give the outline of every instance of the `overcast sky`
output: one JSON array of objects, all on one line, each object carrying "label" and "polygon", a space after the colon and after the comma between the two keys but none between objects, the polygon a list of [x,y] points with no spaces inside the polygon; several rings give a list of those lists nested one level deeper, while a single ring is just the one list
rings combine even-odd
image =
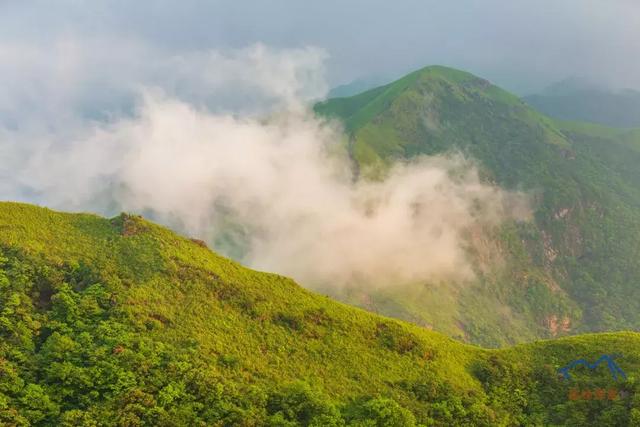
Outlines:
[{"label": "overcast sky", "polygon": [[101,40],[106,47],[99,53],[108,58],[118,46],[143,43],[173,54],[192,50],[238,48],[260,42],[273,47],[300,47],[310,45],[326,49],[330,57],[326,64],[329,83],[335,85],[370,76],[396,77],[423,65],[440,64],[462,68],[483,76],[509,89],[526,93],[568,76],[581,76],[616,86],[640,88],[640,2],[636,0],[432,1],[426,0],[374,1],[325,0],[215,1],[182,0],[178,1],[80,1],[20,1],[0,0],[0,46],[14,43],[46,46],[61,39]]}]

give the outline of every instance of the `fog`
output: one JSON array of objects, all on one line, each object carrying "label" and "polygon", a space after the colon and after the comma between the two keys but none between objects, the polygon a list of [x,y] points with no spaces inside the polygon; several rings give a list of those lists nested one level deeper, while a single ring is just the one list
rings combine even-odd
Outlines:
[{"label": "fog", "polygon": [[214,249],[230,255],[252,267],[292,276],[307,286],[327,288],[357,284],[387,286],[417,281],[463,281],[474,276],[468,256],[469,234],[487,231],[509,219],[527,219],[529,211],[526,195],[508,192],[481,181],[473,161],[455,153],[396,164],[380,181],[356,181],[344,146],[345,136],[339,124],[315,117],[308,106],[326,94],[326,51],[320,48],[278,49],[259,44],[239,49],[191,51],[173,56],[144,45],[133,46],[104,62],[92,44],[68,39],[50,51],[35,51],[21,57],[16,49],[3,50],[2,74],[21,73],[21,82],[4,89],[1,105],[6,112],[0,131],[0,199],[32,202],[67,211],[80,210],[112,215],[122,210],[146,215],[192,237],[205,239]]}]

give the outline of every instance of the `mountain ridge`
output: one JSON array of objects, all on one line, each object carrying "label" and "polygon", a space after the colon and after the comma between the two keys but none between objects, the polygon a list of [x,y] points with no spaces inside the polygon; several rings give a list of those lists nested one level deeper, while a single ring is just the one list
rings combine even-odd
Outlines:
[{"label": "mountain ridge", "polygon": [[[485,179],[507,189],[528,191],[534,201],[534,221],[528,224],[508,223],[492,239],[506,260],[506,269],[483,273],[467,295],[443,294],[424,288],[418,299],[401,295],[379,295],[368,298],[379,302],[380,312],[434,327],[457,337],[486,345],[499,345],[571,333],[617,329],[638,329],[640,322],[634,301],[638,300],[634,280],[640,280],[640,271],[632,260],[639,255],[634,239],[640,239],[640,195],[634,186],[640,178],[631,165],[640,160],[635,148],[640,142],[637,130],[619,131],[601,126],[555,120],[538,113],[517,97],[472,74],[443,67],[426,67],[390,84],[353,97],[325,101],[315,106],[316,114],[341,121],[350,137],[349,151],[354,162],[365,178],[379,179],[392,164],[409,160],[418,156],[459,152],[476,161]],[[347,302],[362,304],[354,295],[335,295]],[[454,302],[438,308],[430,301],[438,299]]]},{"label": "mountain ridge", "polygon": [[563,120],[575,120],[588,122],[620,128],[629,128],[640,127],[640,92],[632,89],[613,90],[603,86],[577,80],[568,79],[552,85],[539,93],[525,96],[523,100],[539,111],[552,117]]}]

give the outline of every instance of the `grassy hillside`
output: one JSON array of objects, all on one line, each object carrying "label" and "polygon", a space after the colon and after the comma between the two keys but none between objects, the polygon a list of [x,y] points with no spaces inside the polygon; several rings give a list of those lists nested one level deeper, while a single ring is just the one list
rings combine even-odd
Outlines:
[{"label": "grassy hillside", "polygon": [[538,113],[514,96],[482,79],[467,73],[443,67],[427,67],[393,83],[350,98],[338,98],[316,105],[317,113],[342,120],[350,136],[349,150],[360,174],[366,178],[379,178],[390,164],[420,155],[457,151],[477,160],[486,179],[507,188],[528,191],[534,202],[536,219],[531,223],[509,223],[497,231],[482,253],[471,254],[477,258],[500,260],[491,271],[478,270],[478,279],[473,285],[460,288],[430,284],[408,284],[404,293],[363,295],[353,290],[337,297],[382,313],[412,321],[469,341],[492,346],[582,332],[640,328],[640,244],[640,168],[640,132],[632,130],[622,131],[595,125],[556,121]]},{"label": "grassy hillside", "polygon": [[[352,308],[307,291],[285,277],[249,270],[208,250],[201,242],[184,238],[138,217],[123,215],[110,219],[84,214],[66,214],[22,204],[0,202],[0,425],[120,425],[188,426],[203,425],[288,426],[535,425],[618,425],[639,425],[636,373],[640,363],[640,335],[632,333],[591,335],[531,344],[503,350],[482,350],[419,327]],[[614,381],[603,365],[593,371],[575,367],[571,381],[558,378],[557,369],[574,359],[585,357],[592,362],[605,353],[623,353],[618,362],[628,375],[625,381]],[[576,390],[611,390],[610,398],[576,398]]]}]

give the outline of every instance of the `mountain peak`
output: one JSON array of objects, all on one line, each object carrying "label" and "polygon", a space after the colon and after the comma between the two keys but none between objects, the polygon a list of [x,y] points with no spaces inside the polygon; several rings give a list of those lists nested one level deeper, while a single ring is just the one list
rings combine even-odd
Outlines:
[{"label": "mountain peak", "polygon": [[485,80],[469,72],[451,67],[440,65],[428,65],[413,72],[424,78],[442,78],[460,83],[471,80]]},{"label": "mountain peak", "polygon": [[425,100],[425,96],[431,100],[438,98],[443,99],[453,96],[461,95],[465,92],[485,92],[485,96],[489,95],[499,98],[502,102],[519,103],[518,98],[494,86],[488,81],[467,72],[439,65],[430,65],[412,72],[388,84],[371,89],[351,97],[330,99],[317,104],[314,108],[317,113],[323,115],[340,117],[343,121],[347,131],[353,132],[396,103],[407,96]]},{"label": "mountain peak", "polygon": [[412,127],[426,127],[432,135],[441,134],[445,127],[454,127],[459,130],[464,129],[468,136],[478,130],[470,127],[469,114],[477,115],[477,124],[481,125],[488,120],[503,120],[499,117],[509,117],[528,124],[532,127],[542,126],[547,141],[564,145],[562,136],[548,120],[530,108],[517,97],[486,80],[468,72],[440,65],[433,65],[424,67],[386,85],[372,89],[351,97],[330,99],[315,106],[315,111],[322,115],[340,118],[349,134],[354,134],[367,124],[372,124],[383,115],[387,115],[390,126],[394,127],[394,123],[403,123],[401,127],[404,133],[408,121],[412,122]]}]

